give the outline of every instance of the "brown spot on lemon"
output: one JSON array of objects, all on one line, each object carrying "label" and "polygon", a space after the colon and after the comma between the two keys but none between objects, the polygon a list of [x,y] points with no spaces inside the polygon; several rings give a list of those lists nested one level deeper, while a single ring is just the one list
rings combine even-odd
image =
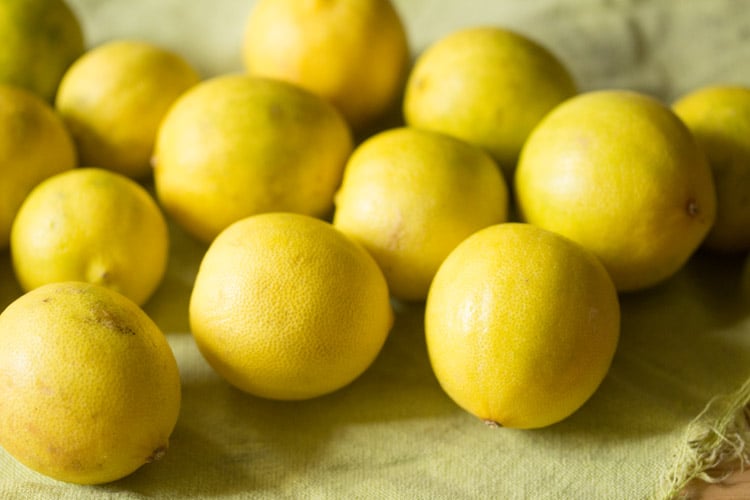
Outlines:
[{"label": "brown spot on lemon", "polygon": [[168,445],[163,445],[154,449],[154,451],[146,458],[145,463],[149,463],[157,461],[161,459],[165,456],[168,449]]},{"label": "brown spot on lemon", "polygon": [[104,307],[100,307],[92,310],[93,317],[93,321],[98,324],[103,326],[109,330],[119,334],[128,335],[136,335],[136,331],[134,329],[122,316]]}]

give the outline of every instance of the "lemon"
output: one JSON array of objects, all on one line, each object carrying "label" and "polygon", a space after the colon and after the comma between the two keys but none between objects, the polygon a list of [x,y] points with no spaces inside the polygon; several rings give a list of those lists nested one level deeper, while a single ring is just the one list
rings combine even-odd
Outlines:
[{"label": "lemon", "polygon": [[704,243],[706,247],[719,251],[738,252],[750,249],[750,186],[750,88],[738,86],[714,85],[698,89],[681,97],[673,106],[674,111],[682,118],[706,154],[713,173],[717,192],[717,213],[715,222]]},{"label": "lemon", "polygon": [[515,428],[539,428],[559,422],[577,411],[594,393],[608,372],[618,343],[620,327],[620,307],[614,284],[599,260],[582,247],[559,235],[528,224],[506,223],[484,228],[466,239],[448,256],[436,274],[426,302],[425,331],[430,362],[440,385],[459,406],[488,423]]},{"label": "lemon", "polygon": [[73,63],[62,79],[55,105],[75,139],[82,165],[107,168],[134,178],[144,178],[151,174],[151,160],[157,130],[169,107],[181,94],[200,80],[199,75],[188,62],[176,53],[149,43],[131,40],[118,40],[93,48]]},{"label": "lemon", "polygon": [[35,93],[48,102],[52,102],[63,74],[71,63],[84,52],[84,39],[81,26],[77,17],[64,0],[3,0],[0,4],[0,82],[25,88]]},{"label": "lemon", "polygon": [[345,168],[343,182],[335,197],[336,207],[333,224],[363,245],[374,257],[383,271],[393,296],[406,300],[424,300],[433,276],[444,259],[457,244],[477,230],[507,220],[508,198],[507,186],[499,167],[484,150],[444,134],[404,127],[382,132],[370,138],[355,149]]},{"label": "lemon", "polygon": [[409,46],[405,29],[398,13],[389,0],[314,0],[310,1],[288,0],[261,0],[256,2],[248,17],[242,46],[245,67],[252,74],[282,79],[299,85],[325,98],[338,107],[355,130],[360,131],[370,127],[398,103],[410,62]]},{"label": "lemon", "polygon": [[75,146],[63,122],[51,106],[35,94],[19,87],[0,84],[0,249],[8,247],[12,223],[22,202],[35,185],[50,176],[75,167],[77,162]]},{"label": "lemon", "polygon": [[716,208],[716,195],[710,168],[703,153],[684,124],[667,106],[649,96],[625,90],[601,90],[580,95],[561,104],[548,114],[531,134],[522,152],[515,178],[515,189],[518,212],[523,220],[564,235],[584,246],[601,259],[620,291],[638,290],[652,286],[668,278],[678,271],[701,243],[713,224]]},{"label": "lemon", "polygon": [[409,125],[447,133],[487,149],[493,156],[510,180],[522,146],[531,130],[548,111],[558,104],[576,93],[576,86],[569,71],[555,55],[541,45],[525,36],[506,29],[494,27],[470,27],[453,32],[434,42],[418,57],[408,79],[403,104],[405,120]]},{"label": "lemon", "polygon": [[167,451],[169,438],[178,418],[181,394],[178,366],[169,345],[161,332],[142,310],[123,296],[100,286],[78,282],[66,282],[46,285],[24,295],[8,306],[0,316],[0,412],[0,445],[21,463],[38,472],[59,480],[83,484],[104,483],[124,477],[146,463],[160,458]]},{"label": "lemon", "polygon": [[214,369],[230,383],[242,390],[260,397],[284,400],[308,399],[334,391],[350,383],[368,368],[379,352],[391,327],[393,319],[386,282],[376,263],[366,251],[328,223],[305,215],[288,213],[268,213],[249,217],[232,224],[213,241],[200,264],[189,306],[191,330],[200,351]]},{"label": "lemon", "polygon": [[169,238],[165,219],[152,196],[140,185],[120,174],[99,168],[78,168],[49,178],[37,186],[29,195],[21,207],[12,228],[11,239],[11,252],[15,273],[22,287],[28,291],[48,283],[74,280],[100,284],[121,293],[140,305],[148,299],[160,283],[166,270]]},{"label": "lemon", "polygon": [[344,166],[353,146],[351,131],[340,113],[325,100],[294,85],[276,80],[240,75],[223,75],[202,82],[179,98],[164,119],[157,136],[154,177],[157,195],[166,211],[191,234],[202,241],[209,242],[222,230],[237,220],[262,212],[287,211],[319,217],[327,216],[333,210],[333,195],[340,182]]}]

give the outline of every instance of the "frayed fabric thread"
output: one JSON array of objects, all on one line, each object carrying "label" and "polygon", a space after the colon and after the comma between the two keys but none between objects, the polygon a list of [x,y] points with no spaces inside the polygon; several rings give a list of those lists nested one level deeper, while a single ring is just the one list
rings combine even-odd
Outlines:
[{"label": "frayed fabric thread", "polygon": [[[654,498],[667,500],[691,498],[685,488],[693,481],[697,480],[709,483],[719,483],[726,479],[735,469],[744,470],[750,463],[750,378],[733,394],[713,398],[704,409],[686,428],[685,438],[675,454],[674,464],[665,477],[662,487]],[[729,469],[730,464],[734,469]]]}]

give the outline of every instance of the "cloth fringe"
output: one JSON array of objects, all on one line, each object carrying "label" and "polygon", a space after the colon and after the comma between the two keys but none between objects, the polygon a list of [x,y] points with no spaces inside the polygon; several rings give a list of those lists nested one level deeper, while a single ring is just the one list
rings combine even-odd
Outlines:
[{"label": "cloth fringe", "polygon": [[[663,482],[663,486],[656,498],[668,500],[685,497],[685,488],[691,481],[698,480],[710,483],[717,483],[723,481],[738,467],[742,471],[750,462],[750,378],[737,391],[731,394],[713,398],[704,409],[687,427],[684,440],[676,452],[673,466],[668,472]],[[728,465],[732,465],[733,469],[729,470]]]}]

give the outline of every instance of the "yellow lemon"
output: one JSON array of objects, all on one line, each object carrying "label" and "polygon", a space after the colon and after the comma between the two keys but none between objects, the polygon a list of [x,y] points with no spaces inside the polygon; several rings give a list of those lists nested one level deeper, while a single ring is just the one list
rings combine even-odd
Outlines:
[{"label": "yellow lemon", "polygon": [[436,41],[419,56],[408,79],[403,105],[404,114],[407,124],[450,134],[487,149],[503,169],[508,179],[512,174],[521,148],[531,130],[548,111],[558,104],[576,93],[576,86],[567,68],[546,48],[525,36],[505,29],[492,27],[471,27],[454,32]]},{"label": "yellow lemon", "polygon": [[168,231],[165,219],[152,196],[140,185],[120,174],[97,168],[79,168],[52,177],[39,184],[29,195],[21,207],[12,228],[11,239],[11,252],[14,270],[22,287],[28,291],[48,283],[64,281],[83,281],[102,285],[121,293],[140,305],[150,297],[163,278],[168,258]]},{"label": "yellow lemon", "polygon": [[715,222],[704,243],[706,247],[719,251],[738,252],[750,249],[750,88],[738,86],[716,85],[699,89],[684,96],[673,104],[673,108],[686,124],[706,154],[713,171],[717,194],[717,213]]},{"label": "yellow lemon", "polygon": [[290,0],[259,0],[254,6],[248,18],[243,44],[243,57],[246,68],[252,74],[282,79],[295,83],[327,99],[338,107],[355,130],[364,130],[385,115],[398,100],[406,77],[409,61],[409,47],[404,27],[397,11],[389,0],[314,0],[310,1]]},{"label": "yellow lemon", "polygon": [[424,300],[432,278],[443,260],[458,243],[477,230],[507,220],[508,190],[500,169],[489,155],[482,149],[441,133],[408,128],[398,128],[379,133],[357,147],[345,168],[343,182],[335,197],[336,207],[333,224],[363,245],[375,258],[387,279],[391,293],[398,298],[408,300]]},{"label": "yellow lemon", "polygon": [[202,82],[179,98],[162,123],[157,138],[154,175],[157,195],[165,209],[183,228],[202,241],[209,242],[222,230],[239,219],[262,212],[287,211],[319,217],[327,216],[333,208],[333,195],[340,182],[344,166],[353,146],[350,129],[337,110],[321,98],[294,85],[276,80],[239,75],[225,75]]},{"label": "yellow lemon", "polygon": [[0,4],[0,82],[25,88],[35,93],[48,102],[52,102],[63,74],[71,63],[84,52],[84,39],[79,19],[64,0],[3,0]]},{"label": "yellow lemon", "polygon": [[639,93],[621,90],[604,90],[579,95],[556,107],[533,131],[523,149],[514,181],[518,211],[522,219],[568,237],[584,246],[600,258],[612,276],[618,290],[626,291],[646,288],[667,279],[681,268],[704,239],[715,219],[716,195],[710,168],[703,153],[684,124],[669,108],[655,99]]},{"label": "yellow lemon", "polygon": [[33,187],[46,178],[53,175],[75,167],[77,162],[75,146],[63,122],[52,107],[35,94],[18,87],[0,84],[0,249],[8,247],[12,223],[20,206]]},{"label": "yellow lemon", "polygon": [[190,64],[176,53],[149,43],[130,40],[117,40],[94,48],[78,59],[68,70],[61,81],[55,105],[68,126],[77,145],[81,164],[107,168],[134,178],[144,178],[151,174],[151,160],[157,130],[169,107],[185,91],[199,81],[200,77]]},{"label": "yellow lemon", "polygon": [[607,374],[617,346],[620,328],[620,308],[616,290],[606,270],[592,254],[566,238],[528,224],[508,223],[484,228],[463,241],[446,259],[436,275],[426,302],[425,331],[430,362],[441,386],[458,405],[488,423],[515,428],[535,428],[547,426],[567,418],[590,398]]},{"label": "yellow lemon", "polygon": [[100,286],[77,282],[48,284],[20,297],[4,310],[0,317],[0,417],[0,445],[21,463],[38,472],[58,480],[83,484],[110,482],[128,475],[146,463],[159,459],[167,452],[169,438],[178,418],[181,394],[178,366],[169,345],[160,330],[140,308],[123,296]]},{"label": "yellow lemon", "polygon": [[376,263],[364,249],[324,221],[300,214],[269,213],[249,217],[232,224],[219,235],[210,246],[199,267],[189,307],[191,329],[198,347],[211,366],[230,383],[242,390],[261,397],[285,400],[309,399],[334,391],[350,383],[366,370],[379,353],[392,324],[392,314],[386,282]]}]

